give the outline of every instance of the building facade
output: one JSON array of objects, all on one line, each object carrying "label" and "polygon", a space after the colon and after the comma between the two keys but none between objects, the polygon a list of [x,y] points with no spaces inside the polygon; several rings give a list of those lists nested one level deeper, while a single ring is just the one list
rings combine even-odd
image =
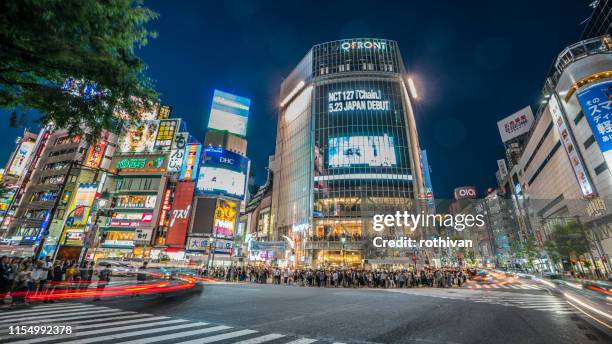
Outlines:
[{"label": "building facade", "polygon": [[[293,244],[294,248],[288,260],[300,265],[363,265],[370,259],[384,257],[391,253],[372,250],[367,239],[372,233],[371,215],[419,208],[417,197],[425,194],[418,136],[407,83],[407,77],[398,44],[392,40],[361,38],[333,41],[314,46],[284,81],[281,86],[275,157],[278,171],[275,175],[271,210],[274,240],[281,240],[285,235]],[[399,236],[399,232],[386,234]]]}]

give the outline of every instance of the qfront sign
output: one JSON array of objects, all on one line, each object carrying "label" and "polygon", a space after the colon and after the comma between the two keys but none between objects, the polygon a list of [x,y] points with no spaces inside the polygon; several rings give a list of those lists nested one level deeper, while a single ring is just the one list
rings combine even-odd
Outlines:
[{"label": "qfront sign", "polygon": [[386,50],[387,46],[387,42],[382,41],[363,40],[365,41],[343,41],[340,46],[343,51],[349,51],[357,49],[369,49],[382,50]]}]

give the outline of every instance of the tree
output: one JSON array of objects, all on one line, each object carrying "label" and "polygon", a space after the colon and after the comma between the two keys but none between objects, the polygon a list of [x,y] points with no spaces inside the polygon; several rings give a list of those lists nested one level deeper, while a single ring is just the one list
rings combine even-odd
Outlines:
[{"label": "tree", "polygon": [[529,266],[533,268],[533,263],[537,257],[539,252],[539,250],[537,246],[533,237],[529,237],[524,243],[523,246],[524,252],[527,258],[528,264]]},{"label": "tree", "polygon": [[552,235],[556,250],[562,258],[563,257],[570,258],[573,253],[577,257],[589,252],[589,246],[584,234],[584,230],[579,222],[572,221],[567,223],[555,226]]},{"label": "tree", "polygon": [[513,254],[515,259],[523,259],[524,257],[524,250],[523,245],[520,241],[515,239],[511,243],[511,250]]},{"label": "tree", "polygon": [[558,252],[554,241],[552,240],[548,240],[544,243],[544,247],[547,253],[549,258],[552,262],[554,266],[556,266],[561,262],[561,258]]},{"label": "tree", "polygon": [[[145,46],[156,34],[146,29],[145,25],[158,14],[143,6],[141,0],[19,0],[21,1],[0,1],[0,107],[8,109],[18,109],[38,112],[38,121],[44,124],[53,123],[58,127],[68,129],[72,134],[81,133],[86,126],[90,135],[97,135],[101,129],[110,128],[117,112],[134,119],[140,111],[150,109],[157,100],[157,93],[153,90],[151,80],[144,75],[146,65],[135,53],[135,49]],[[70,89],[65,89],[66,80],[73,80]],[[15,124],[16,115],[12,115],[10,124]]]}]

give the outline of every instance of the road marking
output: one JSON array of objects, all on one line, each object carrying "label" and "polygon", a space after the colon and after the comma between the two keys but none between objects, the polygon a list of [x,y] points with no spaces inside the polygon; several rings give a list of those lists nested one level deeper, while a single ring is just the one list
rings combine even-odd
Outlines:
[{"label": "road marking", "polygon": [[241,341],[234,343],[235,344],[256,344],[263,343],[265,342],[274,340],[283,337],[285,335],[273,333],[275,334],[270,334]]},{"label": "road marking", "polygon": [[307,344],[311,343],[316,342],[316,340],[308,338],[303,338],[296,340],[295,340],[284,344]]},{"label": "road marking", "polygon": [[[95,315],[101,313],[111,313],[116,312],[116,310],[110,309],[103,309],[101,310],[90,310],[79,312],[70,312],[70,315],[77,315],[77,314],[81,317],[88,315]],[[37,320],[46,319],[61,318],[65,316],[67,312],[64,312],[56,314],[41,316],[36,316]],[[20,321],[21,320],[31,320],[33,315],[29,315],[25,317],[20,317],[4,320],[0,320],[0,323]],[[125,314],[129,314],[129,312],[122,312]]]},{"label": "road marking", "polygon": [[[65,339],[69,336],[71,339],[69,343],[91,343],[99,341],[112,340],[118,338],[134,336],[156,332],[169,331],[174,329],[178,329],[190,326],[192,324],[182,325],[158,328],[159,327],[148,330],[144,330],[119,334],[96,337],[79,340],[71,338],[78,337],[110,332],[115,332],[127,329],[139,328],[144,326],[131,325],[131,326],[113,328],[88,331],[78,333],[74,332],[70,335],[63,335],[56,336],[35,338],[19,342],[19,344],[24,344],[37,343],[57,340],[60,339]],[[182,322],[186,322],[186,320],[178,319],[180,320],[173,320],[158,322],[145,325],[149,327]]]},{"label": "road marking", "polygon": [[[88,305],[85,305],[81,306],[76,306],[68,307],[50,311],[45,314],[64,313],[67,311],[65,310],[70,310],[75,309],[75,310],[91,308],[92,307]],[[17,315],[28,314],[38,314],[41,312],[37,309],[29,309],[27,310],[26,310],[11,312],[11,316]],[[5,315],[6,316],[0,316],[0,320],[3,319],[10,317]]]},{"label": "road marking", "polygon": [[[144,338],[126,342],[121,342],[121,344],[144,344],[162,341],[172,339],[192,336],[196,335],[225,330],[232,328],[229,326],[216,326],[212,327],[184,332],[173,333],[165,335],[153,337],[154,338]],[[207,325],[207,323],[198,323],[202,325]]]},{"label": "road marking", "polygon": [[210,343],[227,339],[243,336],[255,333],[258,331],[252,330],[247,329],[223,334],[192,340],[183,342],[175,343],[176,344],[197,344]]}]

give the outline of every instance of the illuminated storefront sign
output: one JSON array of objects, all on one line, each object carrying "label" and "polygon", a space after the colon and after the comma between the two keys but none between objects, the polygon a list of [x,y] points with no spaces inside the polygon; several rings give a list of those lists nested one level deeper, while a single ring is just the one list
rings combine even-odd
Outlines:
[{"label": "illuminated storefront sign", "polygon": [[68,229],[65,233],[64,244],[70,246],[79,246],[83,245],[84,234],[84,230],[82,229]]},{"label": "illuminated storefront sign", "polygon": [[178,125],[178,120],[173,119],[171,120],[161,120],[159,123],[159,127],[154,145],[154,149],[158,151],[165,151],[170,150],[173,142]]},{"label": "illuminated storefront sign", "polygon": [[15,176],[21,176],[28,164],[31,156],[34,150],[35,144],[34,142],[22,142],[19,146],[10,165],[7,169],[7,174]]},{"label": "illuminated storefront sign", "polygon": [[382,136],[361,136],[339,137],[329,138],[328,159],[328,163],[329,167],[346,167],[359,165],[370,166],[395,166],[397,162],[395,152],[394,138],[385,134]]},{"label": "illuminated storefront sign", "polygon": [[551,114],[556,128],[560,137],[560,141],[562,142],[579,185],[583,196],[590,196],[594,194],[593,188],[580,158],[578,155],[576,145],[570,134],[566,123],[562,114],[558,103],[556,97],[552,96],[548,104],[549,110]]},{"label": "illuminated storefront sign", "polygon": [[113,213],[110,222],[110,227],[129,227],[150,226],[153,219],[153,213],[139,213],[141,212],[133,213],[119,213]]},{"label": "illuminated storefront sign", "polygon": [[119,170],[122,172],[165,172],[165,160],[166,160],[164,156],[155,156],[157,157],[147,158],[143,157],[125,158],[117,161],[115,165],[115,170]]},{"label": "illuminated storefront sign", "polygon": [[216,90],[214,92],[208,128],[225,131],[242,136],[246,136],[248,118],[251,99]]},{"label": "illuminated storefront sign", "polygon": [[172,193],[170,189],[166,189],[160,213],[159,222],[159,226],[164,226],[166,218],[167,213],[171,206],[170,203],[171,193]]},{"label": "illuminated storefront sign", "polygon": [[237,214],[237,203],[224,200],[219,200],[215,212],[213,226],[213,235],[217,238],[232,238]]},{"label": "illuminated storefront sign", "polygon": [[170,214],[169,228],[167,232],[166,241],[166,245],[182,245],[184,244],[188,226],[192,202],[194,194],[195,184],[194,182],[178,182],[175,191],[174,199],[172,203],[172,208]]},{"label": "illuminated storefront sign", "polygon": [[342,50],[347,51],[358,49],[367,49],[386,50],[387,46],[387,42],[383,41],[371,41],[367,40],[365,41],[346,41],[342,42],[340,46]]},{"label": "illuminated storefront sign", "polygon": [[140,208],[151,209],[155,208],[157,196],[155,195],[121,195],[123,196],[118,196],[114,198],[114,208]]},{"label": "illuminated storefront sign", "polygon": [[102,133],[100,138],[93,144],[91,146],[88,151],[84,164],[89,167],[95,168],[99,167],[102,160],[104,156],[106,148],[108,141],[109,134],[105,129]]},{"label": "illuminated storefront sign", "polygon": [[473,186],[461,186],[463,187],[459,187],[455,188],[454,192],[454,196],[456,200],[463,199],[475,199],[477,196],[477,192],[475,187]]},{"label": "illuminated storefront sign", "polygon": [[328,109],[329,113],[332,113],[344,111],[362,111],[366,110],[375,111],[386,111],[390,110],[390,100],[383,100],[382,90],[377,90],[355,89],[352,90],[328,92]]},{"label": "illuminated storefront sign", "polygon": [[196,179],[198,170],[197,169],[200,159],[202,144],[190,144],[185,147],[185,157],[182,165],[180,174],[179,179],[182,181],[191,181]]},{"label": "illuminated storefront sign", "polygon": [[[207,237],[189,237],[187,241],[186,249],[190,251],[208,251],[210,248],[211,239]],[[215,248],[215,253],[230,253],[233,247],[233,242],[230,240],[219,239],[215,239],[212,241]]]}]

